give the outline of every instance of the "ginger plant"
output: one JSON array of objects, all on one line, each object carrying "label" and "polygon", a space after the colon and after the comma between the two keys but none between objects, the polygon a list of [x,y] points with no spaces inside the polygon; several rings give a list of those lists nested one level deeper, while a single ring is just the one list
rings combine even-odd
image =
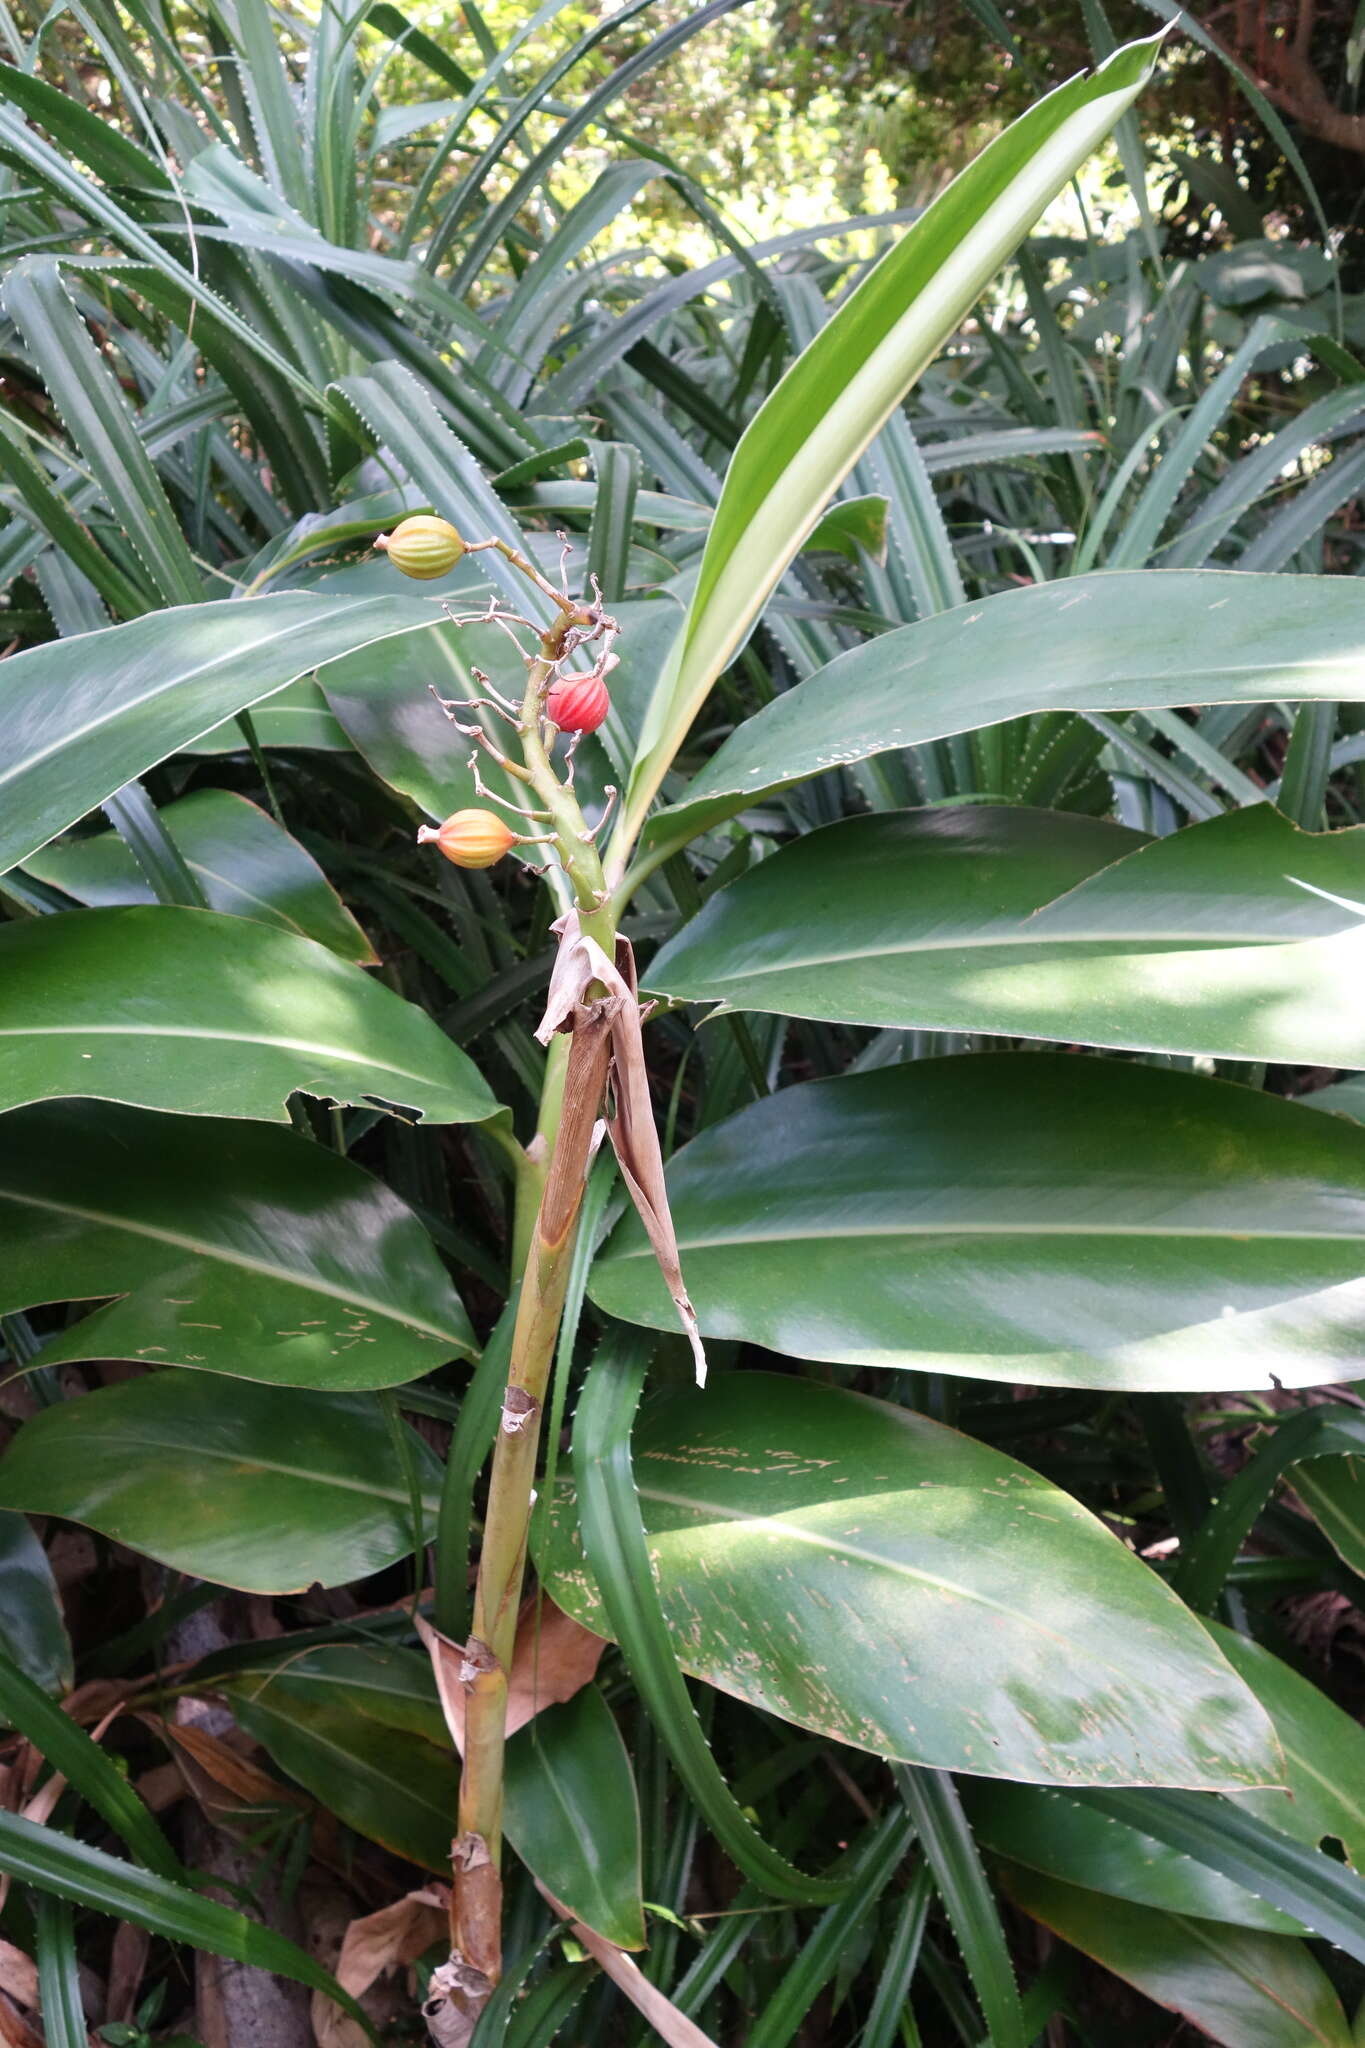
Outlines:
[{"label": "ginger plant", "polygon": [[[451,1958],[434,1976],[425,2014],[438,2042],[463,2042],[501,1975],[502,1889],[499,1869],[508,1683],[524,1576],[543,1408],[563,1309],[579,1213],[595,1151],[606,1128],[693,1347],[700,1382],[706,1366],[678,1264],[643,1061],[632,950],[616,929],[617,910],[596,842],[617,796],[610,787],[602,815],[589,827],[573,787],[575,747],[607,717],[617,627],[594,584],[587,602],[546,578],[523,553],[499,539],[468,543],[446,521],[422,515],[381,540],[395,566],[425,580],[445,573],[465,554],[494,548],[552,604],[546,627],[496,601],[472,618],[501,625],[517,649],[527,674],[520,702],[506,696],[478,668],[473,671],[485,695],[458,703],[437,698],[457,731],[474,743],[470,761],[476,793],[503,811],[465,808],[417,835],[462,868],[489,868],[519,844],[547,848],[545,869],[558,868],[571,902],[555,926],[560,942],[539,1038],[567,1042],[567,1053],[548,1060],[539,1131],[551,1134],[526,1185],[539,1193],[533,1228],[519,1228],[520,1291],[500,1422],[494,1445],[469,1640],[454,1650],[463,1703],[464,1750],[456,1838],[452,1846]],[[521,806],[489,790],[479,770],[485,754],[529,797]],[[504,747],[462,713],[485,710],[508,732]],[[562,734],[569,742],[557,768],[554,750]],[[583,649],[593,656],[589,668],[574,665]],[[433,1637],[435,1658],[453,1648]]]}]

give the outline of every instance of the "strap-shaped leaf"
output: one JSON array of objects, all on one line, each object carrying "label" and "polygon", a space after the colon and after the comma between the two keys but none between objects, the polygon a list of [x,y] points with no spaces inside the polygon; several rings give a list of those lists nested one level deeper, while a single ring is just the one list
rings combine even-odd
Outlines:
[{"label": "strap-shaped leaf", "polygon": [[992,2048],[1028,2048],[1018,1990],[1005,1934],[970,1826],[952,1778],[946,1773],[898,1765],[893,1775],[908,1810],[985,2018]]},{"label": "strap-shaped leaf", "polygon": [[43,1826],[0,1811],[0,1868],[23,1884],[145,1928],[158,1935],[273,1972],[325,1993],[348,2012],[372,2041],[376,2038],[367,2018],[324,1968],[283,1936],[240,1913],[159,1876]]},{"label": "strap-shaped leaf", "polygon": [[1365,1417],[1358,1408],[1334,1405],[1309,1407],[1279,1423],[1244,1468],[1231,1479],[1182,1557],[1174,1580],[1177,1588],[1193,1607],[1206,1610],[1214,1606],[1240,1549],[1282,1475],[1294,1464],[1308,1459],[1365,1456]]},{"label": "strap-shaped leaf", "polygon": [[911,385],[957,327],[983,288],[1050,201],[1104,138],[1145,84],[1155,61],[1155,43],[1151,39],[1122,49],[1090,78],[1077,78],[1046,97],[999,137],[949,186],[865,279],[792,366],[747,429],[732,460],[710,534],[675,668],[653,705],[631,785],[625,832],[637,828],[676,750],[717,677],[737,652],[824,505]]},{"label": "strap-shaped leaf", "polygon": [[659,1606],[632,1469],[630,1432],[653,1345],[632,1332],[613,1332],[599,1348],[576,1417],[573,1450],[585,1549],[601,1589],[611,1631],[621,1644],[633,1678],[653,1722],[689,1792],[716,1837],[744,1874],[773,1896],[800,1902],[829,1902],[841,1896],[847,1881],[806,1877],[766,1844],[738,1805],[718,1769],[691,1702]]},{"label": "strap-shaped leaf", "polygon": [[1256,1892],[1359,1961],[1365,1961],[1365,1879],[1330,1856],[1299,1843],[1229,1802],[1209,1801],[1187,1791],[1095,1791],[1088,1798],[1097,1809],[1153,1835]]},{"label": "strap-shaped leaf", "polygon": [[184,1881],[184,1871],[150,1812],[125,1777],[87,1732],[4,1656],[0,1654],[0,1713],[8,1724],[21,1731],[53,1770],[61,1773],[86,1802],[93,1807],[147,1868],[172,1881]]}]

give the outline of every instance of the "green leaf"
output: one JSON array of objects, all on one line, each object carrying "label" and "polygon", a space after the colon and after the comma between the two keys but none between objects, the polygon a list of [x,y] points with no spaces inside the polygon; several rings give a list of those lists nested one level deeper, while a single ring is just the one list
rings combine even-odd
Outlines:
[{"label": "green leaf", "polygon": [[0,1811],[0,1868],[21,1882],[197,1948],[273,1972],[326,1993],[352,2015],[374,2040],[368,2021],[326,1970],[282,1935],[225,1906],[48,1828]]},{"label": "green leaf", "polygon": [[0,1513],[0,1654],[48,1694],[68,1691],[74,1681],[72,1648],[65,1625],[60,1594],[43,1547],[23,1515]]},{"label": "green leaf", "polygon": [[[892,1809],[871,1825],[849,1855],[844,1868],[848,1881],[844,1896],[828,1905],[781,1975],[746,2034],[746,2048],[785,2048],[798,2034],[820,1990],[846,1965],[850,1944],[875,1921],[878,1904],[911,1846],[914,1834],[907,1816]],[[1003,2035],[998,2048],[1009,2048]]]},{"label": "green leaf", "polygon": [[1354,1406],[1318,1403],[1287,1416],[1257,1445],[1251,1458],[1226,1486],[1179,1558],[1174,1580],[1183,1597],[1199,1609],[1211,1609],[1219,1597],[1237,1554],[1283,1474],[1293,1465],[1321,1460],[1344,1461],[1365,1450],[1365,1416]]},{"label": "green leaf", "polygon": [[588,1685],[567,1702],[547,1708],[510,1739],[506,1754],[504,1827],[509,1841],[533,1873],[585,1924],[619,1947],[640,1950],[646,1942],[641,1885],[640,1815],[630,1761],[613,1716],[596,1685]]},{"label": "green leaf", "polygon": [[1051,1930],[1156,2001],[1189,2019],[1207,2036],[1232,2048],[1350,2048],[1350,2033],[1340,2002],[1329,1980],[1302,1943],[1290,1937],[1246,1931],[1116,1900],[1013,1866],[1006,1871],[1006,1888],[1014,1902]]},{"label": "green leaf", "polygon": [[1358,1456],[1320,1457],[1296,1474],[1294,1483],[1296,1492],[1343,1561],[1356,1573],[1365,1573],[1365,1467]]},{"label": "green leaf", "polygon": [[1197,571],[1099,573],[1008,591],[890,632],[845,653],[748,720],[721,747],[679,803],[652,822],[649,844],[678,844],[785,784],[878,755],[1037,712],[1068,709],[1095,712],[1287,698],[1359,702],[1365,697],[1365,622],[1351,579]]},{"label": "green leaf", "polygon": [[4,288],[4,309],[22,333],[57,408],[97,482],[102,495],[147,574],[150,583],[166,604],[196,604],[203,595],[203,579],[152,461],[137,432],[131,410],[108,363],[95,346],[51,256],[22,258],[12,269]]},{"label": "green leaf", "polygon": [[1239,1803],[1276,1828],[1315,1849],[1329,1838],[1340,1844],[1353,1868],[1365,1871],[1365,1729],[1312,1682],[1250,1638],[1207,1618],[1203,1623],[1227,1659],[1271,1715],[1285,1762],[1284,1780],[1289,1796],[1277,1790],[1255,1790],[1235,1795]]},{"label": "green leaf", "polygon": [[499,1110],[473,1063],[422,1011],[315,941],[240,917],[165,905],[89,911],[17,921],[0,932],[0,1039],[9,1039],[0,1109],[60,1096],[83,1095],[200,1115],[286,1120],[285,1101],[295,1090],[356,1106],[399,1104],[442,1122],[482,1121]]},{"label": "green leaf", "polygon": [[[340,752],[350,752],[350,742],[330,711],[317,685],[309,676],[292,683],[252,711],[251,718],[258,742],[262,748],[288,748]],[[206,756],[241,753],[246,749],[239,719],[234,718],[180,748],[184,754]]]},{"label": "green leaf", "polygon": [[993,2048],[1028,2048],[1018,1989],[1005,1932],[958,1792],[948,1773],[899,1766],[893,1774],[911,1818],[979,2002]]},{"label": "green leaf", "polygon": [[[1039,1786],[963,1780],[962,1791],[966,1811],[978,1839],[985,1848],[1040,1876],[1085,1887],[1087,1891],[1176,1914],[1279,1934],[1303,1934],[1302,1924],[1240,1885],[1140,1830],[1096,1811],[1084,1793]],[[1264,1797],[1284,1800],[1285,1794],[1266,1793]]]},{"label": "green leaf", "polygon": [[[1139,1782],[1228,1786],[1279,1782],[1279,1762],[1269,1720],[1175,1596],[1073,1499],[1004,1455],[908,1410],[808,1381],[749,1371],[722,1376],[706,1393],[659,1394],[645,1406],[634,1436],[634,1469],[660,1601],[679,1663],[700,1678],[826,1737],[931,1767],[1065,1785]],[[579,1551],[572,1515],[561,1502],[540,1568],[558,1602],[587,1625],[606,1634],[612,1617]]]},{"label": "green leaf", "polygon": [[[591,1561],[592,1579],[586,1579],[570,1541],[567,1556],[555,1546],[566,1530],[538,1518],[532,1532],[539,1575],[546,1581],[560,1555],[576,1578],[575,1590],[601,1613],[596,1632],[619,1639],[632,1681],[690,1796],[724,1850],[750,1882],[772,1896],[793,1902],[834,1903],[848,1891],[847,1879],[805,1876],[767,1843],[736,1800],[714,1758],[683,1679],[651,1567],[647,1535],[633,1471],[631,1433],[651,1349],[636,1334],[617,1330],[599,1347],[576,1415],[573,1443],[574,1471],[580,1495],[581,1541]],[[551,1517],[560,1505],[551,1493]]]},{"label": "green leaf", "polygon": [[458,1766],[448,1741],[427,1658],[405,1650],[351,1646],[314,1649],[272,1670],[244,1673],[222,1684],[237,1719],[283,1769],[359,1833],[430,1871],[448,1870],[457,1802]]},{"label": "green leaf", "polygon": [[89,2040],[82,2005],[73,1916],[68,1902],[41,1892],[33,1902],[33,1909],[40,1998],[46,2048],[88,2048]]},{"label": "green leaf", "polygon": [[[987,1054],[927,1062],[789,1087],[705,1132],[673,1156],[666,1177],[683,1267],[703,1332],[817,1360],[931,1370],[1023,1383],[1160,1391],[1310,1385],[1346,1378],[1358,1365],[1365,1142],[1361,1128],[1240,1087],[1150,1067],[1052,1054]],[[641,1229],[631,1216],[615,1230],[595,1268],[591,1294],[609,1312],[662,1330],[677,1319]]]},{"label": "green leaf", "polygon": [[[1088,1793],[974,1781],[963,1787],[969,1818],[984,1843],[1013,1862],[1084,1887],[1171,1912],[1278,1932],[1305,1933],[1303,1924],[1243,1886],[1138,1828],[1098,1811]],[[1338,1842],[1355,1868],[1365,1867],[1365,1731],[1309,1681],[1255,1642],[1215,1623],[1204,1623],[1224,1655],[1271,1716],[1284,1760],[1284,1787],[1240,1791],[1229,1795],[1243,1808],[1310,1848]]]},{"label": "green leaf", "polygon": [[398,595],[349,599],[330,594],[281,593],[244,602],[232,600],[174,609],[13,655],[6,664],[0,696],[6,730],[6,759],[0,767],[0,873],[20,862],[157,762],[329,659],[433,623],[438,614],[426,600]]},{"label": "green leaf", "polygon": [[1147,845],[1124,828],[1074,814],[988,807],[880,813],[846,820],[800,838],[717,893],[648,967],[649,989],[724,1007],[881,1026],[1008,1034],[1101,1045],[1337,1066],[1365,1063],[1365,926],[1337,897],[1357,886],[1365,863],[1365,827],[1322,835],[1305,834],[1266,804],[1201,823]]},{"label": "green leaf", "polygon": [[[204,788],[159,809],[160,822],[179,851],[210,909],[275,925],[298,936],[312,938],[353,963],[372,966],[376,957],[365,935],[311,855],[265,811],[229,790]],[[113,832],[49,845],[25,862],[26,871],[90,908],[149,903],[155,899],[131,852]]]},{"label": "green leaf", "polygon": [[195,1367],[256,1380],[341,1390],[402,1384],[475,1347],[472,1328],[426,1233],[406,1205],[384,1185],[331,1150],[270,1126],[161,1116],[113,1106],[69,1103],[12,1113],[0,1126],[0,1207],[7,1253],[0,1271],[0,1313],[60,1300],[120,1297],[44,1342],[42,1365],[110,1357]]},{"label": "green leaf", "polygon": [[1332,1857],[1300,1843],[1231,1802],[1210,1800],[1187,1791],[1103,1791],[1090,1794],[1091,1803],[1100,1811],[1139,1828],[1254,1891],[1360,1961],[1365,1961],[1365,1880]]},{"label": "green leaf", "polygon": [[[73,1519],[188,1574],[245,1590],[276,1594],[347,1582],[382,1569],[411,1550],[412,1534],[408,1485],[381,1408],[373,1396],[305,1393],[240,1380],[230,1391],[203,1373],[167,1371],[108,1387],[42,1410],[23,1424],[0,1464],[0,1505]],[[439,1475],[434,1457],[414,1438],[425,1493],[434,1500]]]},{"label": "green leaf", "polygon": [[1090,78],[1077,78],[1049,95],[1002,134],[944,191],[866,277],[793,364],[746,430],[731,462],[708,540],[676,667],[655,699],[632,780],[624,831],[638,827],[675,752],[714,683],[743,643],[771,593],[841,481],[1047,204],[1099,145],[1148,80],[1155,61],[1155,43],[1151,39],[1122,49]]},{"label": "green leaf", "polygon": [[[237,1718],[285,1771],[361,1834],[433,1871],[448,1870],[459,1777],[428,1658],[405,1649],[356,1646],[312,1648],[271,1666],[246,1670],[221,1683]],[[510,1739],[506,1752],[504,1831],[527,1866],[588,1925],[622,1947],[640,1948],[645,1940],[640,1879],[639,1815],[630,1764],[614,1721],[598,1690],[590,1685],[566,1704],[547,1709]]]},{"label": "green leaf", "polygon": [[0,1656],[0,1716],[26,1736],[53,1771],[60,1772],[79,1795],[100,1815],[144,1865],[173,1881],[184,1880],[184,1871],[154,1819],[127,1779],[96,1741],[14,1664]]}]

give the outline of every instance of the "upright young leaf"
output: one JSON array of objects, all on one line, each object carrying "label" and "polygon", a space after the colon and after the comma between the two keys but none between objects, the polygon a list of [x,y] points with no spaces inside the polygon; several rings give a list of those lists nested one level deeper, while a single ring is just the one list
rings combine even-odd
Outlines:
[{"label": "upright young leaf", "polygon": [[1089,78],[1078,78],[1049,95],[1000,136],[949,186],[871,272],[793,365],[746,431],[730,464],[676,662],[652,709],[629,792],[626,832],[638,827],[674,753],[713,684],[740,646],[824,505],[902,397],[968,312],[979,293],[1049,202],[1101,142],[1150,77],[1155,60],[1155,38],[1123,48]]}]

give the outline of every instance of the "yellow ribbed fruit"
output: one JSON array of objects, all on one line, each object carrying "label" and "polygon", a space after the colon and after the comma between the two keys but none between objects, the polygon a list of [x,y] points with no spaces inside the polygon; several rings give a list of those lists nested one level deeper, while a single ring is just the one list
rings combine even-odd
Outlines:
[{"label": "yellow ribbed fruit", "polygon": [[414,515],[404,520],[387,536],[379,536],[375,545],[385,551],[402,574],[421,580],[430,580],[445,575],[461,559],[466,547],[456,528],[444,519],[430,515]]},{"label": "yellow ribbed fruit", "polygon": [[462,868],[484,869],[496,864],[518,840],[518,835],[497,815],[487,810],[464,809],[452,814],[439,828],[423,827],[418,832],[419,843],[435,843],[444,856]]}]

